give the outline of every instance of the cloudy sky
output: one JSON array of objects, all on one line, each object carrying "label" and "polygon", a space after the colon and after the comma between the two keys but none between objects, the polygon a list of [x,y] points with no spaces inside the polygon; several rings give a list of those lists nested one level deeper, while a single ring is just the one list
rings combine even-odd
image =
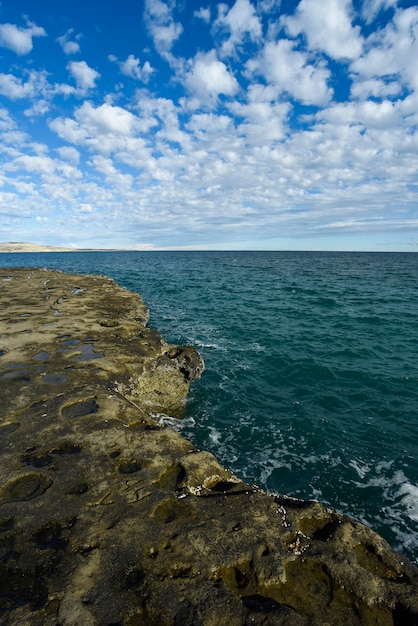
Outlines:
[{"label": "cloudy sky", "polygon": [[405,0],[161,0],[0,0],[0,241],[26,241],[72,247],[159,249],[172,248],[233,249],[418,250],[418,3]]}]

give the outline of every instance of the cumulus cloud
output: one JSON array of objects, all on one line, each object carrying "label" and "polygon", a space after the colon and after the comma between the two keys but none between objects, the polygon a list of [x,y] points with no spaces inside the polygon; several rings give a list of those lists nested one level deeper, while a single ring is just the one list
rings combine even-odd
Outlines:
[{"label": "cumulus cloud", "polygon": [[230,104],[229,108],[234,115],[243,119],[242,123],[237,126],[238,133],[245,137],[246,143],[255,146],[266,146],[284,138],[287,128],[288,116],[291,108],[289,103],[274,101],[274,91],[259,84],[253,84],[248,91],[248,99],[247,103],[234,102]]},{"label": "cumulus cloud", "polygon": [[24,115],[28,117],[33,117],[45,115],[50,109],[51,105],[49,101],[42,99],[38,99],[40,100],[35,101],[33,105],[24,111]]},{"label": "cumulus cloud", "polygon": [[370,36],[366,43],[366,50],[364,54],[350,65],[350,70],[361,78],[368,78],[373,79],[394,76],[400,78],[403,84],[414,90],[418,90],[418,64],[414,62],[418,55],[418,8],[412,7],[408,9],[396,11],[393,20],[382,30]]},{"label": "cumulus cloud", "polygon": [[228,11],[228,6],[224,4],[218,4],[218,16],[214,24],[215,29],[227,31],[229,38],[223,42],[221,50],[224,55],[234,54],[235,48],[241,44],[247,36],[252,41],[259,39],[262,33],[262,29],[261,22],[255,11],[255,8],[249,0],[236,0],[233,6]]},{"label": "cumulus cloud", "polygon": [[90,162],[91,166],[98,172],[103,175],[107,183],[118,189],[126,192],[130,190],[133,184],[133,176],[130,174],[125,174],[116,168],[112,159],[103,157],[99,155],[95,155]]},{"label": "cumulus cloud", "polygon": [[[308,0],[280,4],[280,0],[234,0],[218,6],[214,27],[205,26],[213,21],[216,4],[198,3],[187,12],[183,1],[146,0],[145,7],[146,28],[157,49],[169,65],[148,49],[130,54],[118,48],[119,57],[108,56],[112,62],[94,69],[85,62],[65,59],[72,85],[59,82],[63,54],[44,66],[49,73],[36,71],[39,55],[17,62],[0,76],[0,92],[7,100],[0,112],[0,186],[0,195],[14,229],[22,215],[41,224],[51,210],[49,225],[57,237],[63,231],[83,245],[83,233],[94,232],[95,245],[129,244],[140,231],[149,244],[159,246],[205,246],[260,241],[268,236],[300,237],[306,235],[412,228],[416,209],[416,185],[418,166],[418,66],[418,8],[398,9],[394,0],[367,0],[355,16],[348,0]],[[70,29],[58,40],[66,54],[76,53],[77,36]],[[196,37],[183,38],[174,48],[182,29],[187,27],[196,29]],[[141,57],[152,59],[160,80],[145,85],[155,69]],[[369,29],[364,23],[384,12],[388,12]],[[51,130],[55,135],[49,146],[40,142],[39,137],[49,138]],[[57,32],[51,42],[51,54],[57,51]],[[363,37],[355,24],[361,24],[369,35]],[[289,6],[293,12],[279,20]],[[99,70],[107,78],[99,84]],[[121,81],[120,73],[134,80]]]},{"label": "cumulus cloud", "polygon": [[8,98],[12,100],[17,100],[27,98],[33,98],[42,92],[47,91],[48,87],[46,81],[45,72],[30,71],[27,76],[27,80],[25,81],[21,78],[11,74],[0,74],[0,93]]},{"label": "cumulus cloud", "polygon": [[365,100],[371,97],[379,99],[389,96],[398,96],[401,91],[401,86],[398,82],[392,81],[388,82],[382,79],[370,78],[372,79],[354,80],[351,89],[351,95],[353,98],[357,98],[361,100]]},{"label": "cumulus cloud", "polygon": [[131,53],[125,61],[120,61],[113,55],[109,55],[109,60],[118,64],[122,74],[145,83],[148,83],[151,76],[155,71],[148,61],[145,61],[141,67],[140,60],[136,58]]},{"label": "cumulus cloud", "polygon": [[4,132],[5,130],[9,130],[16,127],[16,123],[11,117],[9,112],[6,108],[2,107],[0,107],[0,132]]},{"label": "cumulus cloud", "polygon": [[139,136],[142,126],[142,120],[137,116],[123,108],[106,103],[96,107],[90,102],[86,101],[75,110],[74,118],[57,118],[50,120],[49,126],[61,139],[81,147],[87,147],[91,152],[106,156],[112,153],[117,153],[120,159],[135,166],[140,166],[142,159],[146,154],[145,143]]},{"label": "cumulus cloud", "polygon": [[82,175],[80,171],[72,165],[52,158],[45,155],[33,155],[25,154],[17,157],[9,166],[10,171],[17,171],[21,170],[39,176],[45,181],[53,185],[59,183],[60,178],[67,179],[80,179]]},{"label": "cumulus cloud", "polygon": [[324,52],[333,59],[356,59],[362,52],[362,39],[359,26],[352,26],[352,0],[301,0],[294,16],[287,16],[282,18],[282,22],[290,36],[295,37],[301,34],[306,36],[310,48]]},{"label": "cumulus cloud", "polygon": [[194,12],[194,16],[208,24],[210,22],[211,16],[211,12],[210,7],[205,8],[200,6],[199,10],[195,10]]},{"label": "cumulus cloud", "polygon": [[68,161],[75,165],[79,164],[80,158],[80,154],[78,150],[71,146],[62,146],[56,149],[61,159]]},{"label": "cumulus cloud", "polygon": [[5,23],[0,25],[0,46],[7,48],[13,51],[18,55],[24,55],[29,53],[33,47],[33,37],[42,37],[46,36],[46,32],[43,28],[29,22],[27,28],[22,28],[10,23]]},{"label": "cumulus cloud", "polygon": [[86,142],[87,134],[85,129],[81,128],[76,120],[69,118],[57,117],[49,121],[49,128],[57,134],[62,139],[70,143],[78,144],[82,145]]},{"label": "cumulus cloud", "polygon": [[0,74],[0,93],[5,96],[13,100],[20,99],[32,96],[34,92],[34,86],[32,81],[28,81],[24,84],[21,79],[11,74]]},{"label": "cumulus cloud", "polygon": [[371,23],[381,11],[386,10],[390,8],[396,8],[398,0],[364,0],[361,10],[362,15],[368,25]]},{"label": "cumulus cloud", "polygon": [[60,44],[65,54],[68,55],[75,54],[80,52],[80,46],[77,40],[80,39],[80,35],[78,35],[74,38],[72,37],[74,30],[69,28],[65,34],[57,38],[58,43]]},{"label": "cumulus cloud", "polygon": [[123,108],[105,103],[97,107],[86,101],[76,112],[76,119],[82,125],[89,128],[91,133],[96,132],[103,134],[113,134],[130,135],[135,125],[136,117],[131,113]]},{"label": "cumulus cloud", "polygon": [[176,4],[175,0],[168,0],[165,2],[162,0],[145,0],[145,17],[149,31],[153,39],[155,47],[159,53],[165,56],[170,53],[174,43],[180,36],[183,31],[182,25],[174,20],[172,12]]},{"label": "cumulus cloud", "polygon": [[95,88],[96,79],[100,78],[100,75],[97,71],[90,67],[88,65],[85,61],[71,61],[67,66],[67,68],[74,79],[75,79],[77,87],[83,92],[85,92],[91,89]]},{"label": "cumulus cloud", "polygon": [[388,100],[381,102],[367,101],[359,103],[340,103],[334,104],[325,110],[317,113],[317,119],[325,120],[334,125],[341,127],[353,125],[358,125],[365,129],[371,129],[378,128],[392,132],[401,124],[402,119],[398,105]]},{"label": "cumulus cloud", "polygon": [[185,79],[185,84],[192,97],[200,104],[212,106],[215,105],[220,95],[231,96],[237,93],[239,86],[237,81],[225,64],[217,59],[216,51],[212,50],[207,53],[198,53],[193,60],[191,69],[188,73]]},{"label": "cumulus cloud", "polygon": [[327,85],[332,75],[324,64],[311,63],[308,55],[295,49],[295,44],[292,40],[282,39],[277,42],[268,42],[257,59],[250,61],[247,65],[250,72],[261,74],[270,82],[275,85],[279,93],[288,93],[293,98],[305,104],[324,105],[332,98],[333,90]]}]

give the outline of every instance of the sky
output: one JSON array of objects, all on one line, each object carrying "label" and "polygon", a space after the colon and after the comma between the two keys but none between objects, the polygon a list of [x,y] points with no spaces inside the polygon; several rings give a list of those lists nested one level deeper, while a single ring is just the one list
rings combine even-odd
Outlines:
[{"label": "sky", "polygon": [[74,248],[169,249],[332,250],[418,251],[418,2],[405,0],[201,0],[0,0],[0,242],[23,241]]}]

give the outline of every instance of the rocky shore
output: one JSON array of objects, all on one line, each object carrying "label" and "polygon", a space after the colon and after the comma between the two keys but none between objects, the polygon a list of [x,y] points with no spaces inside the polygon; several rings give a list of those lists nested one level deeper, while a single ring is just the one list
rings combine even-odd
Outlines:
[{"label": "rocky shore", "polygon": [[148,312],[139,296],[128,292],[106,277],[68,275],[51,271],[27,269],[1,269],[0,362],[0,625],[138,625],[155,626],[328,625],[405,626],[418,624],[418,570],[369,528],[316,502],[301,501],[266,493],[239,480],[208,452],[200,451],[170,427],[159,423],[159,414],[181,417],[190,383],[199,379],[205,365],[194,347],[169,345],[156,331],[147,327]]}]

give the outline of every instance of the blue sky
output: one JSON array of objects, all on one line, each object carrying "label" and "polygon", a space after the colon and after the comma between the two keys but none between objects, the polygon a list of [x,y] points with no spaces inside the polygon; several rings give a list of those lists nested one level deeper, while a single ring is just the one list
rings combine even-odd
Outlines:
[{"label": "blue sky", "polygon": [[224,2],[180,0],[120,0],[116,3],[91,0],[1,0],[0,9],[0,241],[28,241],[57,246],[138,249],[418,250],[418,2],[397,0],[232,0]]}]

